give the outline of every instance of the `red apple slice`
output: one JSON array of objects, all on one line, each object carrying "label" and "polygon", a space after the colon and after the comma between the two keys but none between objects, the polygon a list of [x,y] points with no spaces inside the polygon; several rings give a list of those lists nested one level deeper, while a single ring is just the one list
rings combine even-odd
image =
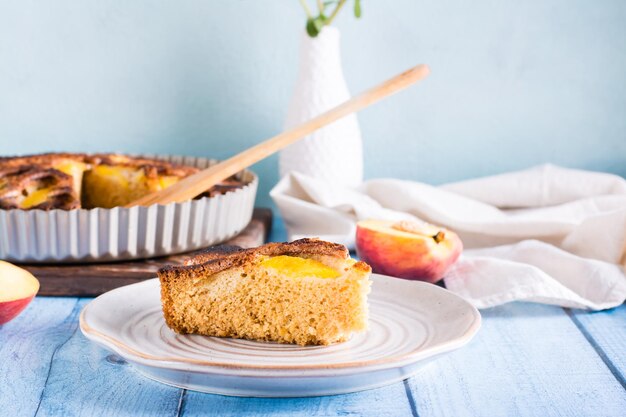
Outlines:
[{"label": "red apple slice", "polygon": [[398,222],[377,220],[366,220],[358,222],[356,236],[357,253],[363,261],[369,264],[374,272],[402,278],[435,282],[442,278],[449,267],[456,261],[460,254],[463,246],[459,237],[453,232],[427,223],[407,221]]},{"label": "red apple slice", "polygon": [[18,315],[33,299],[39,289],[39,281],[31,274],[27,271],[23,269],[4,261],[0,261],[0,325],[7,323]]}]

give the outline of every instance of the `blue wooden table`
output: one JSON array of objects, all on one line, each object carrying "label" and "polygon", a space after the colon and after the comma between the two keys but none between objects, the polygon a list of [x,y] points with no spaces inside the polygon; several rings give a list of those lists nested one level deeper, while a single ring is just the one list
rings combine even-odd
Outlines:
[{"label": "blue wooden table", "polygon": [[[514,303],[482,311],[484,327],[467,347],[442,357],[429,365],[413,378],[382,388],[348,395],[295,399],[271,399],[237,398],[198,393],[168,386],[143,378],[122,360],[85,339],[78,329],[78,314],[91,299],[38,297],[21,316],[0,328],[0,416],[188,416],[205,415],[228,416],[361,416],[626,416],[626,305],[608,311],[591,313],[529,303]],[[284,240],[284,231],[279,223],[273,232],[273,240]]]}]

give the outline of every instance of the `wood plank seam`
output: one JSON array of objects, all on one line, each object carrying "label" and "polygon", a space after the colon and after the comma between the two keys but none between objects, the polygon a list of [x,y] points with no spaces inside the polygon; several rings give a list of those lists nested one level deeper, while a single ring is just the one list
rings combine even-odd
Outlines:
[{"label": "wood plank seam", "polygon": [[565,312],[595,351],[614,377],[626,391],[626,379],[613,363],[604,350],[587,330],[584,326],[572,312],[570,308],[563,308]]},{"label": "wood plank seam", "polygon": [[408,383],[408,379],[404,379],[403,383],[405,390],[409,403],[412,414],[413,417],[419,417],[419,415],[417,411],[416,403]]},{"label": "wood plank seam", "polygon": [[184,406],[187,390],[188,389],[181,389],[181,393],[179,399],[178,405],[177,408],[176,417],[180,417]]},{"label": "wood plank seam", "polygon": [[42,389],[34,416],[38,415],[43,398],[47,387],[51,372],[54,359],[56,355],[59,351],[76,333],[78,329],[78,315],[81,310],[80,305],[80,298],[77,298],[75,304],[72,309],[70,313],[66,318],[60,325],[64,325],[68,322],[74,323],[75,325],[74,329],[69,337],[64,341],[57,346],[55,348],[50,358],[49,364],[45,381]]}]

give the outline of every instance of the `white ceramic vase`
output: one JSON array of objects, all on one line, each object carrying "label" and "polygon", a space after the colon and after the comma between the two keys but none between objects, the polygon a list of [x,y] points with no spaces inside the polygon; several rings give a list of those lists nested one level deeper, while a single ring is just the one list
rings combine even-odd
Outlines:
[{"label": "white ceramic vase", "polygon": [[[281,177],[294,170],[316,178],[347,186],[355,186],[361,183],[363,178],[363,156],[361,135],[356,115],[352,114],[317,131],[280,152],[279,163]],[[316,38],[311,38],[304,32],[302,36],[298,77],[293,95],[289,107],[285,124],[287,129],[310,119],[349,99],[350,95],[343,74],[340,56],[340,31],[333,27],[325,27]]]}]

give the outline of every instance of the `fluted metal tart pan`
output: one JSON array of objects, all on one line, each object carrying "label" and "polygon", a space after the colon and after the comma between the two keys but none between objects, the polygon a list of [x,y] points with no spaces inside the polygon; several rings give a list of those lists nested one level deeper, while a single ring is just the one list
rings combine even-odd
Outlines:
[{"label": "fluted metal tart pan", "polygon": [[[259,178],[251,171],[245,170],[236,175],[244,183],[242,187],[220,195],[165,205],[126,208],[122,207],[66,210],[0,210],[0,258],[11,262],[34,263],[55,263],[100,262],[149,258],[186,252],[216,244],[237,235],[251,221]],[[193,166],[201,169],[209,167],[218,161],[203,158],[180,156],[141,155],[145,157],[161,159],[175,163]]]}]

